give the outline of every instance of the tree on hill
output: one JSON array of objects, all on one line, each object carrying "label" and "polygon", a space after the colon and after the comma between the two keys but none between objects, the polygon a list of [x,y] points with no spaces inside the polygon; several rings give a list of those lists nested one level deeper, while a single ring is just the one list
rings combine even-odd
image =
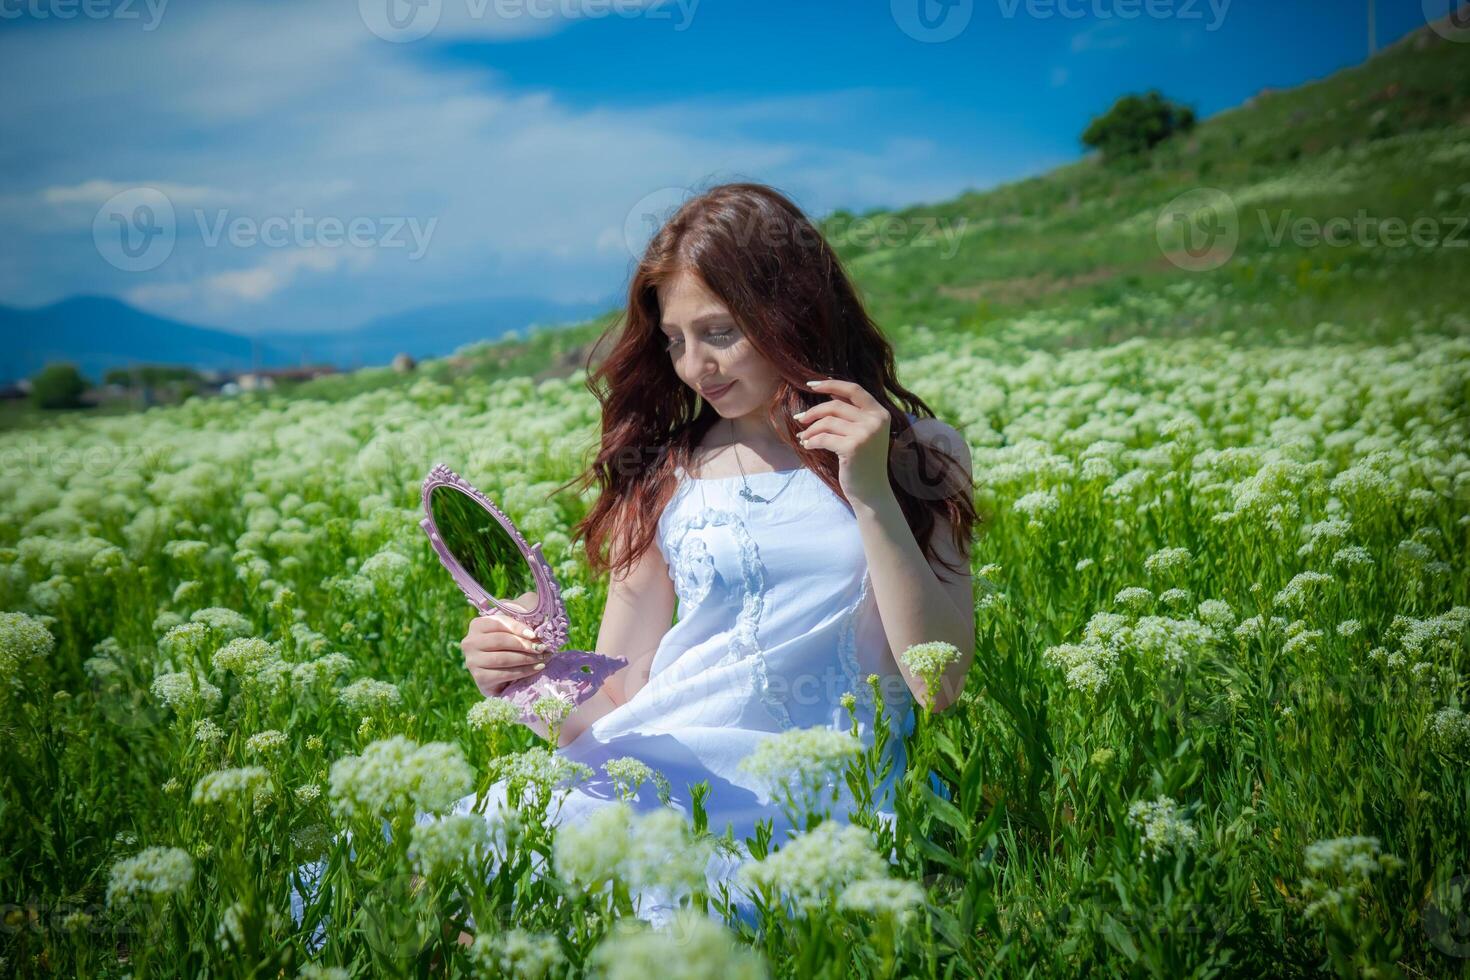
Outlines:
[{"label": "tree on hill", "polygon": [[1080,137],[1085,145],[1100,150],[1105,161],[1140,157],[1176,132],[1186,132],[1193,128],[1196,118],[1192,108],[1167,100],[1155,89],[1141,95],[1129,94],[1119,98],[1106,113],[1094,119]]},{"label": "tree on hill", "polygon": [[62,362],[46,364],[31,380],[31,397],[33,404],[42,409],[74,408],[80,405],[80,396],[88,388],[88,384],[74,364]]}]

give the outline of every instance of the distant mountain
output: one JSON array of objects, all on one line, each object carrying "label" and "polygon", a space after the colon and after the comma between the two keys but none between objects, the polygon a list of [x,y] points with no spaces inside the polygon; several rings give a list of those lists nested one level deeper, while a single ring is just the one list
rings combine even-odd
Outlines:
[{"label": "distant mountain", "polygon": [[350,331],[247,335],[203,327],[149,314],[109,297],[78,296],[32,310],[0,306],[0,383],[30,376],[49,361],[73,361],[90,381],[99,382],[107,370],[138,364],[172,364],[234,371],[312,363],[329,363],[345,369],[389,362],[400,350],[418,358],[443,356],[470,342],[496,339],[511,330],[524,330],[530,326],[582,321],[615,305],[618,296],[595,302],[563,304],[532,297],[503,297],[425,307],[379,318]]},{"label": "distant mountain", "polygon": [[48,361],[72,361],[91,382],[100,382],[107,369],[141,363],[176,364],[241,371],[252,366],[281,366],[291,363],[287,354],[242,335],[216,329],[199,327],[142,312],[120,301],[105,297],[79,295],[42,308],[22,309],[0,306],[0,380],[11,381],[32,375]]}]

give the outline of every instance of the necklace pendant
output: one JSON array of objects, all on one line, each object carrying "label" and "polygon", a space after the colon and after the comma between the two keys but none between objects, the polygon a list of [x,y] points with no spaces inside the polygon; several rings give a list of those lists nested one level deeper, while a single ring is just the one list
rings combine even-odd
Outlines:
[{"label": "necklace pendant", "polygon": [[746,500],[754,502],[768,502],[766,498],[754,493],[748,486],[743,486],[739,495]]}]

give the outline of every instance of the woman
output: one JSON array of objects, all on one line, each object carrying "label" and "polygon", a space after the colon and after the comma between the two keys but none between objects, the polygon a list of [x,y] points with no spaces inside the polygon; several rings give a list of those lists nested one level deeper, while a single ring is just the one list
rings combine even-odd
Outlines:
[{"label": "woman", "polygon": [[[673,792],[668,804],[689,813],[688,785],[704,779],[712,788],[704,804],[713,833],[732,827],[737,843],[754,834],[756,820],[774,820],[774,841],[787,839],[781,809],[738,766],[761,740],[784,730],[822,726],[847,732],[852,721],[839,699],[853,694],[863,742],[871,746],[875,711],[867,674],[878,674],[892,731],[893,770],[874,795],[888,820],[916,696],[944,711],[958,696],[973,655],[974,628],[968,544],[977,521],[965,441],[896,380],[891,348],[864,310],[831,247],[789,199],[762,184],[734,183],[715,187],[683,204],[651,240],[631,280],[625,321],[588,384],[602,406],[602,440],[596,461],[576,482],[601,487],[595,505],[577,527],[594,574],[612,573],[595,650],[630,661],[562,723],[558,752],[598,774],[569,790],[555,821],[574,821],[618,798],[601,765],[623,755],[638,758],[666,777]],[[544,658],[508,619],[486,615],[473,620],[462,642],[465,667],[487,697],[535,671]],[[963,653],[934,692],[897,661],[894,654],[925,641],[948,641]],[[712,887],[738,865],[717,855],[710,867]],[[634,804],[639,811],[665,805],[645,786]],[[490,807],[504,803],[504,783],[497,783]],[[657,918],[667,907],[639,912]]]}]

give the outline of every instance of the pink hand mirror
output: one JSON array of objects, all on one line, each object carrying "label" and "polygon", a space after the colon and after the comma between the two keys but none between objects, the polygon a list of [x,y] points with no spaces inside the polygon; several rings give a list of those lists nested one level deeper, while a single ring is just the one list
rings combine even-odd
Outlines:
[{"label": "pink hand mirror", "polygon": [[[422,501],[426,517],[419,522],[437,555],[473,607],[484,615],[499,614],[533,629],[551,653],[545,668],[508,685],[497,695],[520,707],[522,724],[536,719],[529,707],[541,696],[549,693],[577,705],[592,697],[610,675],[628,664],[627,660],[586,651],[561,649],[568,636],[569,622],[559,585],[538,544],[530,546],[512,522],[491,501],[443,463],[436,463],[422,483]],[[534,603],[529,609],[515,603],[518,596],[522,603]]]}]

